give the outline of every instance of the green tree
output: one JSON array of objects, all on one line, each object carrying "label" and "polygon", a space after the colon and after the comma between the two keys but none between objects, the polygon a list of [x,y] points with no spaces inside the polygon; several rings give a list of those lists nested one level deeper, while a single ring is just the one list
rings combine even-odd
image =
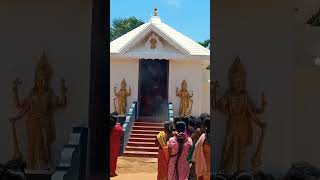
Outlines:
[{"label": "green tree", "polygon": [[311,26],[320,26],[320,8],[318,11],[309,18],[308,19],[306,23],[310,25]]},{"label": "green tree", "polygon": [[206,48],[209,48],[210,46],[210,39],[208,39],[202,42],[198,42],[199,44]]},{"label": "green tree", "polygon": [[143,21],[138,19],[135,17],[132,16],[128,18],[119,18],[115,19],[112,21],[112,25],[110,29],[110,41],[112,41],[123,35],[132,30],[145,23]]}]

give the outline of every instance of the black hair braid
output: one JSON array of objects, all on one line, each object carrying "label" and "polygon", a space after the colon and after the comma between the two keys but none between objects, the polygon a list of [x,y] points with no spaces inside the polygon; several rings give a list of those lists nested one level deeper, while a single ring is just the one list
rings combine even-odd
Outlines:
[{"label": "black hair braid", "polygon": [[184,139],[177,139],[177,141],[179,144],[178,152],[177,154],[177,158],[175,166],[175,171],[177,176],[177,180],[179,180],[178,164],[178,163],[182,153],[184,143]]}]

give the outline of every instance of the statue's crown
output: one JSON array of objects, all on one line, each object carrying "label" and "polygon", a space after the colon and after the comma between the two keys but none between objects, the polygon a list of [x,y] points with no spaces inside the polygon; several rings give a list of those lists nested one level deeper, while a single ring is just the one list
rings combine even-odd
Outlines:
[{"label": "statue's crown", "polygon": [[244,78],[246,77],[246,72],[244,67],[241,61],[240,57],[236,57],[234,61],[229,70],[229,77],[231,77],[235,75]]},{"label": "statue's crown", "polygon": [[126,84],[126,83],[125,79],[122,79],[121,84]]},{"label": "statue's crown", "polygon": [[36,67],[35,74],[36,78],[43,77],[48,79],[51,78],[51,77],[53,73],[52,67],[51,66],[48,62],[48,60],[46,55],[43,51],[43,53],[39,59],[38,63]]}]

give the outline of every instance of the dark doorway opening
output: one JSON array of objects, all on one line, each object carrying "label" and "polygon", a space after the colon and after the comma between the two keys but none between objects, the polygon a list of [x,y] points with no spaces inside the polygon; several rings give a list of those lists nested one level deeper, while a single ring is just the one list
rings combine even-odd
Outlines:
[{"label": "dark doorway opening", "polygon": [[138,108],[139,113],[137,114],[141,117],[148,117],[159,118],[163,120],[167,119],[168,113],[168,85],[169,75],[168,77],[169,69],[169,60],[163,60],[155,59],[157,60],[149,59],[141,59],[139,63],[139,75]]}]

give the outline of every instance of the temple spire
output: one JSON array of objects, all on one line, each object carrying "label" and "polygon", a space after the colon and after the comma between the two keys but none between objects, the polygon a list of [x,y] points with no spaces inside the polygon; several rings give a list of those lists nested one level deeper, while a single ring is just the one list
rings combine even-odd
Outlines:
[{"label": "temple spire", "polygon": [[157,23],[161,22],[161,20],[159,16],[158,15],[158,10],[159,9],[155,8],[154,7],[153,16],[152,15],[150,19],[151,23]]},{"label": "temple spire", "polygon": [[154,16],[158,16],[158,12],[157,8],[154,8],[153,16],[154,14]]}]

